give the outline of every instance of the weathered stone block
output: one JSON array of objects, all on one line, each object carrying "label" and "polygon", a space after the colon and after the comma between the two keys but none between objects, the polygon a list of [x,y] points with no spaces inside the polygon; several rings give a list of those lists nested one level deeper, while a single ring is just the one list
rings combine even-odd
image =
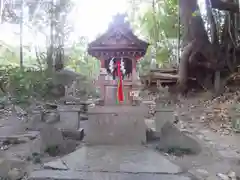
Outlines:
[{"label": "weathered stone block", "polygon": [[197,140],[192,137],[189,136],[180,131],[179,129],[169,122],[166,122],[164,126],[162,128],[160,134],[160,141],[158,145],[158,149],[162,149],[160,150],[166,151],[170,149],[183,150],[187,150],[189,154],[197,154],[201,152],[201,147]]},{"label": "weathered stone block", "polygon": [[53,124],[59,122],[60,120],[60,113],[57,111],[52,111],[44,113],[43,117],[43,121],[49,124]]},{"label": "weathered stone block", "polygon": [[80,112],[79,119],[80,121],[84,121],[89,119],[88,118],[87,114],[81,114]]},{"label": "weathered stone block", "polygon": [[166,107],[165,109],[163,108],[161,109],[157,109],[156,112],[156,118],[155,122],[156,126],[156,130],[157,132],[161,132],[163,127],[167,122],[172,123],[174,122],[174,112],[172,108],[167,109]]},{"label": "weathered stone block", "polygon": [[144,117],[147,113],[147,108],[142,105],[140,106],[106,106],[102,107],[98,106],[89,109],[89,119],[86,123],[84,130],[86,135],[84,139],[88,144],[141,144],[146,142],[146,131],[147,127],[144,121]]},{"label": "weathered stone block", "polygon": [[81,128],[77,130],[70,129],[72,130],[68,129],[61,129],[62,135],[67,138],[74,140],[82,141],[81,140],[83,139],[84,135],[84,129]]},{"label": "weathered stone block", "polygon": [[64,112],[60,112],[60,122],[58,126],[58,127],[62,128],[71,129],[75,129],[75,131],[78,127],[78,113],[76,112],[70,112],[66,111]]},{"label": "weathered stone block", "polygon": [[46,125],[43,129],[42,128],[40,132],[41,140],[41,147],[42,151],[47,151],[45,150],[49,148],[50,147],[57,146],[59,147],[63,145],[64,143],[63,135],[62,135],[61,131],[56,128],[53,127],[49,125]]},{"label": "weathered stone block", "polygon": [[11,159],[0,159],[0,178],[3,179],[9,179],[14,180],[21,179],[26,171],[26,166],[27,166],[26,162],[22,161],[23,160]]}]

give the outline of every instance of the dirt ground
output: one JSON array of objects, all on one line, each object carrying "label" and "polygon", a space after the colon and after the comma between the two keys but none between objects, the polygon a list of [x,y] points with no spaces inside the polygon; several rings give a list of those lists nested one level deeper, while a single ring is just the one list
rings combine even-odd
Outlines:
[{"label": "dirt ground", "polygon": [[[24,110],[19,107],[15,107],[11,106],[1,110],[0,115],[1,115],[0,122],[0,178],[10,178],[11,180],[20,179],[25,176],[29,172],[41,168],[43,163],[50,161],[75,150],[80,144],[80,142],[76,140],[64,139],[62,136],[61,132],[56,129],[51,123],[47,124],[41,122],[41,119],[36,116],[27,114]],[[63,145],[59,151],[54,155],[49,154],[51,153],[46,153],[44,149],[47,145],[51,145],[52,142]],[[56,123],[56,125],[61,125],[59,126],[61,129],[62,124]],[[43,139],[41,133],[45,134]],[[75,117],[76,114],[72,115],[70,115]]]},{"label": "dirt ground", "polygon": [[[201,180],[214,180],[221,179],[225,180],[230,179],[226,174],[230,176],[235,173],[240,177],[240,144],[239,137],[240,135],[232,131],[231,124],[231,115],[229,109],[238,96],[238,93],[229,93],[219,98],[211,99],[209,94],[202,94],[192,97],[182,98],[176,103],[175,114],[177,121],[178,119],[177,125],[179,129],[190,136],[194,137],[201,146],[201,152],[197,155],[187,155],[179,157],[168,154],[165,154],[169,159],[187,171],[195,175]],[[39,152],[39,131],[26,128],[30,121],[24,112],[20,112],[12,109],[12,106],[4,110],[1,110],[0,115],[0,138],[2,143],[4,138],[16,139],[23,142],[18,142],[5,144],[1,144],[0,157],[0,173],[6,173],[11,176],[18,177],[23,176],[19,170],[23,167],[29,171],[36,169],[41,168],[43,162],[47,162],[56,158]],[[4,171],[5,164],[15,171]],[[72,149],[79,146],[80,142],[75,142]],[[34,156],[37,156],[37,161]]]},{"label": "dirt ground", "polygon": [[179,121],[177,125],[181,131],[195,138],[202,148],[201,154],[195,155],[188,155],[181,157],[167,155],[170,159],[181,167],[192,173],[200,179],[214,180],[215,179],[232,179],[224,175],[229,174],[235,174],[232,172],[235,172],[237,176],[240,176],[240,142],[239,140],[240,134],[236,133],[232,130],[231,123],[233,115],[230,110],[232,106],[232,104],[238,100],[238,92],[233,93],[227,93],[220,97],[216,98],[210,98],[212,97],[210,93],[204,93],[194,97],[182,98],[176,106],[176,116]]}]

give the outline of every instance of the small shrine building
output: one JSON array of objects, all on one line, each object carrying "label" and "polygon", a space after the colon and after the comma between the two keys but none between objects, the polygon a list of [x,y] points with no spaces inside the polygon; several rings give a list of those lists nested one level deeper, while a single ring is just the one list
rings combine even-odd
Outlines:
[{"label": "small shrine building", "polygon": [[138,75],[136,71],[136,67],[137,61],[141,59],[145,54],[149,45],[148,43],[140,39],[134,35],[130,26],[129,22],[125,21],[126,15],[118,14],[113,18],[113,22],[109,24],[108,30],[98,38],[92,42],[88,45],[88,54],[96,58],[101,61],[101,67],[100,74],[97,81],[97,85],[100,89],[101,98],[105,105],[115,105],[119,97],[120,91],[124,92],[123,93],[124,99],[121,104],[125,104],[130,105],[133,103],[133,98],[131,92],[140,88],[140,83],[138,79]]}]

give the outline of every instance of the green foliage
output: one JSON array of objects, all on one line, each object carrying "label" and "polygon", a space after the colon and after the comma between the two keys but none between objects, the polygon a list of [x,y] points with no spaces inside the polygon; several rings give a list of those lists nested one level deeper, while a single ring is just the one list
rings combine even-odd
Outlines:
[{"label": "green foliage", "polygon": [[156,49],[156,58],[158,63],[162,65],[164,65],[166,62],[167,64],[170,56],[171,51],[166,47],[163,47],[161,48]]},{"label": "green foliage", "polygon": [[[33,35],[37,37],[43,35],[47,40],[51,40],[49,30],[50,23],[49,19],[54,20],[56,33],[53,41],[54,47],[51,53],[55,53],[54,48],[62,47],[65,52],[59,54],[64,54],[65,66],[87,77],[89,81],[98,76],[100,65],[100,61],[88,55],[86,49],[88,41],[85,37],[80,37],[78,41],[70,45],[70,48],[67,48],[65,43],[68,39],[72,30],[68,21],[67,16],[70,12],[73,6],[72,1],[62,0],[57,0],[53,9],[51,1],[28,2],[24,4],[29,10],[29,18],[24,20],[24,24]],[[133,27],[136,31],[137,35],[141,35],[143,39],[145,39],[151,44],[145,56],[138,65],[139,73],[145,73],[149,71],[152,61],[156,61],[160,65],[165,65],[175,58],[174,53],[174,48],[172,39],[176,39],[178,34],[178,27],[177,0],[156,0],[151,2],[144,0],[140,0],[138,4],[133,0],[129,12],[131,22]],[[0,70],[0,82],[4,90],[3,94],[9,92],[12,96],[22,100],[31,97],[44,97],[48,90],[47,86],[49,79],[44,70],[46,68],[47,54],[51,49],[49,44],[41,49],[39,44],[33,42],[23,48],[24,58],[24,69],[19,69],[19,47],[13,47],[3,42],[0,42],[0,61],[1,65]],[[23,7],[19,6],[10,6],[8,17],[2,18],[10,23],[19,24],[18,12]],[[56,58],[55,61],[60,61],[60,58]],[[4,12],[2,16],[7,16]]]},{"label": "green foliage", "polygon": [[175,5],[173,1],[163,0],[161,1],[157,1],[146,9],[146,11],[138,17],[141,25],[142,33],[145,34],[148,38],[152,44],[153,44],[166,40],[166,38],[176,38],[177,36],[177,24],[178,20],[177,9],[177,2]]},{"label": "green foliage", "polygon": [[[149,66],[152,63],[146,63],[145,61],[156,61],[158,65],[163,66],[170,63],[170,61],[176,61],[176,53],[174,52],[174,48],[176,52],[176,46],[172,40],[176,40],[178,36],[178,5],[177,7],[178,1],[176,0],[155,0],[157,1],[152,0],[152,2],[148,2],[144,1],[138,4],[130,4],[135,7],[131,8],[138,11],[134,13],[135,17],[131,17],[133,27],[138,30],[140,30],[139,34],[140,34],[151,44],[147,53],[149,53],[152,55],[147,55],[143,58],[147,60],[139,62]],[[139,7],[144,4],[145,9]],[[132,13],[129,14],[132,15]]]},{"label": "green foliage", "polygon": [[28,68],[24,68],[22,69],[18,67],[8,66],[1,66],[0,69],[0,81],[3,92],[2,93],[6,94],[6,92],[10,93],[11,96],[13,101],[17,103],[21,101],[25,101],[31,97],[42,97],[46,94],[48,89],[47,84],[47,78],[48,80],[46,73],[32,69]]},{"label": "green foliage", "polygon": [[87,48],[88,41],[86,38],[82,37],[81,37],[77,43],[73,44],[71,48],[70,47],[69,57],[68,61],[66,65],[70,68],[79,73],[91,79],[96,78],[98,75],[100,68],[100,64],[99,60],[96,59],[89,55],[88,54],[86,50]]},{"label": "green foliage", "polygon": [[[70,34],[72,33],[71,23],[68,18],[69,13],[72,11],[73,5],[73,1],[67,0],[59,0],[55,1],[24,2],[23,8],[20,1],[16,1],[15,4],[10,4],[6,3],[3,9],[2,20],[10,24],[20,24],[20,16],[22,9],[28,9],[28,16],[23,19],[24,28],[28,28],[28,31],[35,37],[39,39],[43,38],[47,40],[45,48],[36,41],[23,46],[23,62],[24,68],[19,68],[20,60],[19,54],[20,49],[18,45],[14,46],[2,41],[0,43],[0,71],[1,95],[5,97],[10,95],[13,101],[17,102],[26,100],[32,97],[37,97],[41,98],[48,94],[49,88],[50,85],[51,87],[52,79],[47,76],[45,72],[46,66],[49,65],[51,60],[57,64],[65,64],[66,66],[87,77],[86,81],[89,81],[98,75],[100,65],[99,61],[87,54],[86,49],[88,41],[82,36],[77,43],[74,43],[66,48]],[[17,39],[24,34],[13,33]],[[52,24],[54,27],[51,33],[48,31]],[[6,101],[6,99],[0,97],[0,103]],[[7,14],[4,12],[11,12]]]},{"label": "green foliage", "polygon": [[[22,69],[19,66],[19,59],[17,55],[18,51],[10,46],[5,45],[0,47],[0,57],[2,57],[2,62],[6,62],[0,67],[0,82],[2,89],[1,96],[5,97],[8,93],[12,97],[12,101],[17,103],[26,101],[31,97],[41,98],[45,98],[49,91],[52,82],[52,78],[49,78],[45,72],[46,55],[44,52],[36,54],[35,58],[29,51],[27,47],[24,62],[26,63]],[[68,60],[65,64],[67,68],[71,68],[86,78],[82,83],[81,88],[88,87],[88,88],[83,90],[93,95],[93,89],[96,89],[90,85],[90,81],[98,75],[100,65],[99,61],[92,57],[87,54],[86,49],[88,42],[82,37],[78,42],[72,45],[72,46],[65,55]],[[6,101],[3,98],[0,103]]]}]

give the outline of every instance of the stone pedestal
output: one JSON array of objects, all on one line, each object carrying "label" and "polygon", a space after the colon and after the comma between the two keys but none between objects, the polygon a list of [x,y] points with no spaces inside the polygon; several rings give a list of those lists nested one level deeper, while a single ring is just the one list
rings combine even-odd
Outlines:
[{"label": "stone pedestal", "polygon": [[156,130],[157,132],[161,132],[163,127],[167,122],[171,124],[174,122],[174,109],[172,108],[163,108],[159,109],[156,109],[156,118],[155,122],[156,126]]},{"label": "stone pedestal", "polygon": [[142,144],[146,142],[146,125],[144,121],[144,117],[147,113],[147,109],[144,105],[136,106],[121,106],[108,106],[100,107],[96,106],[95,108],[89,109],[89,119],[85,125],[84,130],[86,135],[84,140],[87,144],[94,145],[100,144],[103,145],[138,145]]}]

